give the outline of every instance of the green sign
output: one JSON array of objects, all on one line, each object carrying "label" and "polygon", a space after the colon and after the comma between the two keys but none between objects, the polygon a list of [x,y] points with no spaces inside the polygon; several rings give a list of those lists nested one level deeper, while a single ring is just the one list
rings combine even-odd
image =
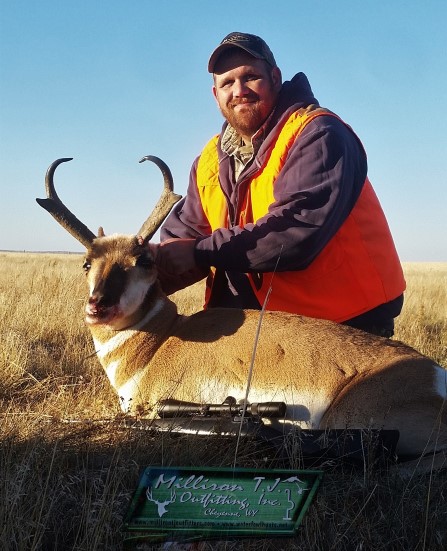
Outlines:
[{"label": "green sign", "polygon": [[322,477],[322,471],[269,469],[168,467],[146,467],[124,520],[125,539],[127,543],[140,540],[187,540],[231,537],[290,536],[295,533],[314,496]]}]

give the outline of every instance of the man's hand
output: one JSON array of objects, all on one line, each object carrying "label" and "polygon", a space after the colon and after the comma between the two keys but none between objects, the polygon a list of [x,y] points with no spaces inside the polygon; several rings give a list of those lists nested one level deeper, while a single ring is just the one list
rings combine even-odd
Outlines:
[{"label": "man's hand", "polygon": [[208,268],[200,267],[196,264],[194,255],[195,239],[185,239],[180,238],[167,240],[157,245],[151,244],[151,248],[153,252],[159,275],[159,280],[163,289],[166,294],[171,294],[176,291],[186,287],[204,278],[208,273]]}]

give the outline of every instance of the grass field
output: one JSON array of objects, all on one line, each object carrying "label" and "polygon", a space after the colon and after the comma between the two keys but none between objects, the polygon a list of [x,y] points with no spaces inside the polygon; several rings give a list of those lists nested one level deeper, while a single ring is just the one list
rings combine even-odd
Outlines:
[{"label": "grass field", "polygon": [[[148,465],[230,466],[233,460],[234,446],[206,439],[198,443],[193,440],[129,429],[124,426],[117,401],[95,356],[89,333],[83,323],[86,289],[79,255],[16,253],[0,253],[0,402],[0,547],[5,550],[113,550],[121,548],[123,517],[143,468]],[[447,474],[443,472],[403,479],[393,471],[374,470],[365,465],[363,469],[329,468],[319,492],[296,537],[279,540],[204,542],[200,549],[258,550],[281,549],[306,550],[444,550],[447,546]],[[427,264],[404,264],[408,286],[404,310],[397,323],[396,337],[447,367],[447,263]],[[184,314],[201,309],[203,289],[199,284],[173,297]],[[264,457],[249,445],[242,445],[237,459],[241,466],[267,467]]]}]

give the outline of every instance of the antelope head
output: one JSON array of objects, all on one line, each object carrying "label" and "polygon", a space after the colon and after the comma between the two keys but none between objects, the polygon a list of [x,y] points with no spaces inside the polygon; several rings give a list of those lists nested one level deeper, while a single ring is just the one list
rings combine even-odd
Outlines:
[{"label": "antelope head", "polygon": [[160,168],[164,178],[164,190],[154,209],[135,236],[117,235],[106,236],[100,227],[97,236],[73,215],[58,197],[54,185],[54,173],[59,164],[72,160],[71,158],[58,159],[48,168],[45,179],[47,199],[36,199],[39,205],[49,212],[56,220],[61,225],[87,249],[83,267],[86,273],[89,290],[89,297],[86,307],[86,321],[90,326],[99,325],[106,325],[115,330],[120,330],[133,325],[147,307],[151,299],[151,290],[157,289],[157,274],[149,242],[168,214],[173,205],[182,198],[173,192],[173,178],[167,165],[160,159],[154,156],[145,156],[139,162],[150,160]]}]

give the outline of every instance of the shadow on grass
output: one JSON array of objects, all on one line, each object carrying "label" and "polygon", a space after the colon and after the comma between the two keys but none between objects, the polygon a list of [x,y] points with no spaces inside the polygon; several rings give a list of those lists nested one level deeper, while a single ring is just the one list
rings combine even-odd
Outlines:
[{"label": "shadow on grass", "polygon": [[[12,417],[4,416],[2,420],[0,457],[1,487],[0,513],[1,537],[5,550],[114,550],[122,548],[122,521],[143,469],[148,465],[209,466],[232,466],[235,453],[235,439],[183,436],[129,428],[119,419],[112,421],[66,423],[45,418],[35,418],[24,427]],[[386,468],[371,468],[367,464],[355,466],[332,460],[322,467],[326,473],[319,491],[296,537],[278,540],[243,540],[236,542],[203,542],[200,549],[253,549],[336,550],[373,549],[378,550],[445,549],[447,544],[447,473],[436,473],[431,480],[429,476],[415,476],[408,482]],[[267,468],[277,466],[278,458],[273,450],[251,439],[244,439],[238,449],[237,466]],[[287,449],[288,459],[281,458],[281,465],[296,468],[300,462],[296,446],[289,442]]]}]

